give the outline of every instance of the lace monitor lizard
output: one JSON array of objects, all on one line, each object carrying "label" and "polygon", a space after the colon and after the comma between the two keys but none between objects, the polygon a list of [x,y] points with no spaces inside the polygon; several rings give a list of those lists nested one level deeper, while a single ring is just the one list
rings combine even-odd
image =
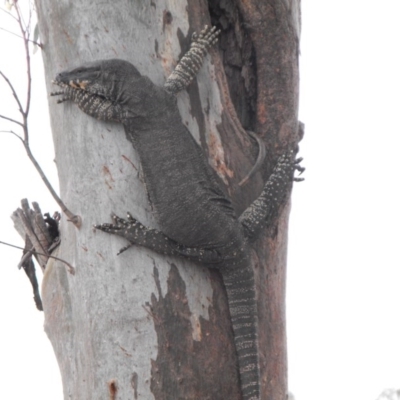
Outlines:
[{"label": "lace monitor lizard", "polygon": [[181,256],[220,270],[226,289],[238,360],[243,400],[260,400],[260,378],[257,339],[257,318],[255,284],[248,243],[268,221],[273,213],[285,199],[292,181],[300,178],[293,178],[295,170],[303,171],[293,149],[280,157],[260,196],[248,207],[240,217],[236,216],[230,201],[220,188],[215,172],[209,165],[202,151],[182,121],[178,110],[175,94],[187,87],[199,70],[209,47],[217,42],[218,31],[206,27],[199,35],[193,34],[191,47],[181,60],[162,88],[143,75],[129,62],[118,59],[96,61],[58,74],[54,82],[62,89],[51,94],[63,96],[58,102],[70,100],[76,103],[82,111],[91,116],[104,121],[116,121],[123,124],[127,137],[138,152],[149,197],[161,231],[144,226],[129,214],[126,220],[114,215],[112,224],[95,225],[96,229],[126,238],[129,243],[121,252],[133,245],[140,245],[162,254]]}]

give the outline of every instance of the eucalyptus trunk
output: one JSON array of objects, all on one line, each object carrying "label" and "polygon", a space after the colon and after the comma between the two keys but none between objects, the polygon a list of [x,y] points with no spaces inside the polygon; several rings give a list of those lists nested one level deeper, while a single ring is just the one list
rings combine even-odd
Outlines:
[{"label": "eucalyptus trunk", "polygon": [[[76,275],[69,275],[63,264],[53,260],[48,261],[42,286],[45,329],[53,345],[61,372],[65,399],[241,399],[237,363],[225,290],[218,272],[175,257],[164,257],[136,245],[117,257],[118,250],[126,244],[123,240],[94,230],[92,225],[109,221],[112,212],[122,216],[128,211],[146,226],[157,227],[141,176],[138,158],[121,125],[101,122],[89,117],[70,102],[59,105],[50,97],[49,103],[61,197],[72,212],[81,216],[82,226],[78,229],[64,217],[61,221],[61,244],[54,255],[71,263],[76,269]],[[53,90],[51,82],[58,72],[98,59],[119,58],[130,62],[157,84],[162,85],[184,52],[188,50],[192,32],[211,24],[221,29],[219,44],[211,51],[195,81],[178,98],[182,119],[201,146],[232,200],[238,215],[258,196],[279,155],[301,138],[297,116],[298,104],[299,0],[276,1],[240,0],[234,2],[193,0],[188,3],[182,0],[90,2],[36,0],[48,92]],[[285,317],[285,279],[289,201],[280,211],[272,226],[253,244],[252,255],[256,271],[259,318],[259,339],[262,399],[286,400],[287,378]],[[244,129],[255,131],[266,143],[267,159],[262,168],[245,184],[239,185],[257,159],[258,147]]]}]

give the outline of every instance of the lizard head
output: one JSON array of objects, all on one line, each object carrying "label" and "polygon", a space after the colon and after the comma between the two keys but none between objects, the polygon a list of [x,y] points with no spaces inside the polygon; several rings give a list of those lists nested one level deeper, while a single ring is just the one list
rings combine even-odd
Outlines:
[{"label": "lizard head", "polygon": [[106,60],[98,61],[86,64],[74,69],[65,71],[58,74],[53,82],[62,89],[50,95],[63,95],[57,102],[59,103],[70,100],[76,103],[87,114],[98,119],[112,121],[123,122],[128,118],[146,115],[145,101],[154,86],[148,78],[143,77],[133,65],[126,61],[117,59]]}]

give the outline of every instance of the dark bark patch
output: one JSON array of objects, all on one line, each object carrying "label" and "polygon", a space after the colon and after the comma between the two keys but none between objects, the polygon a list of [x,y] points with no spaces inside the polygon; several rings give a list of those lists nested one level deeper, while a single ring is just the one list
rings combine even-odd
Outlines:
[{"label": "dark bark patch", "polygon": [[117,383],[115,379],[113,379],[108,382],[109,395],[109,399],[112,400],[116,400],[117,392],[118,392]]},{"label": "dark bark patch", "polygon": [[102,171],[104,176],[104,180],[109,189],[113,189],[114,185],[114,181],[115,182],[110,170],[109,169],[106,165],[104,165]]},{"label": "dark bark patch", "polygon": [[209,321],[199,316],[196,328],[198,341],[193,339],[193,329],[190,318],[192,314],[189,308],[185,283],[181,277],[176,266],[172,263],[167,283],[168,292],[163,296],[158,275],[158,269],[154,266],[154,275],[158,291],[158,301],[154,293],[151,300],[153,319],[158,341],[158,352],[157,359],[152,361],[152,367],[151,390],[156,400],[199,400],[240,400],[240,390],[238,384],[237,362],[233,342],[233,336],[224,288],[218,272],[210,271],[210,278],[213,289],[212,304],[209,308]]},{"label": "dark bark patch", "polygon": [[132,375],[131,380],[131,385],[133,389],[134,393],[134,398],[135,400],[138,399],[138,375],[135,371]]},{"label": "dark bark patch", "polygon": [[165,25],[171,24],[173,20],[173,17],[170,11],[166,10],[164,10],[163,15],[163,29],[164,31]]},{"label": "dark bark patch", "polygon": [[255,131],[257,89],[256,88],[257,80],[254,49],[250,38],[244,26],[242,17],[236,3],[231,1],[221,0],[211,0],[208,4],[212,25],[218,27],[221,31],[218,44],[223,62],[225,73],[229,88],[230,94],[230,98],[235,108],[238,117],[244,129]]}]

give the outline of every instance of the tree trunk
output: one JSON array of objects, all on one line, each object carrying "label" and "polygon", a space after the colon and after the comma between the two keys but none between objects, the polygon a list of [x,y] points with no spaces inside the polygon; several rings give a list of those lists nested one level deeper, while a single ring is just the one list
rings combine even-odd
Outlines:
[{"label": "tree trunk", "polygon": [[[78,229],[63,217],[61,224],[61,244],[54,254],[70,262],[76,269],[75,276],[69,275],[62,263],[52,260],[48,261],[42,286],[45,328],[54,348],[61,372],[65,399],[241,399],[236,357],[225,291],[218,272],[177,258],[165,257],[136,246],[116,257],[117,250],[127,244],[120,239],[94,230],[92,224],[108,222],[112,212],[122,216],[128,211],[145,225],[157,228],[145,190],[136,153],[125,137],[122,125],[105,123],[90,118],[71,103],[57,104],[50,98],[50,110],[61,196],[71,210],[82,217],[82,227]],[[258,196],[279,155],[300,137],[297,118],[298,83],[299,1],[209,1],[142,1],[85,2],[36,0],[48,91],[53,90],[50,83],[58,72],[96,59],[119,58],[128,60],[155,83],[162,85],[184,52],[188,49],[192,32],[212,23],[222,30],[219,44],[211,52],[197,78],[178,98],[183,121],[201,145],[232,199],[238,215]],[[289,205],[283,207],[276,221],[252,246],[258,287],[259,331],[262,390],[262,399],[285,400],[287,392],[285,317],[285,272]],[[268,152],[264,167],[242,187],[239,183],[253,165],[257,156],[257,147],[242,127],[255,131],[265,140]]]}]

